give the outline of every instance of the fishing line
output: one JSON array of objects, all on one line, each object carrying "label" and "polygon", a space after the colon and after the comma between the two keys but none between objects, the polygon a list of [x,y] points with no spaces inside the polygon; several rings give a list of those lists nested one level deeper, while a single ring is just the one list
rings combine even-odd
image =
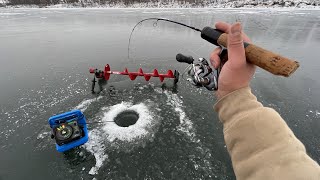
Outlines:
[{"label": "fishing line", "polygon": [[176,24],[192,29],[196,31],[201,32],[201,30],[192,26],[186,25],[186,24],[171,20],[163,18],[146,18],[148,19],[144,19],[138,22],[133,28],[130,35],[128,45],[128,58],[130,61],[130,48],[131,40],[133,33],[137,26],[142,24],[142,22],[146,21],[155,20],[157,21],[153,23],[153,26],[156,27],[158,22],[158,21],[162,21],[169,22],[175,24]]},{"label": "fishing line", "polygon": [[[98,122],[93,122],[79,123],[77,124],[81,125],[90,124],[88,125],[93,124],[102,124],[111,122],[115,122],[113,121],[96,121]],[[33,135],[29,137],[35,137],[33,136],[39,135],[42,130],[47,129],[47,127],[42,127],[44,128],[40,128],[39,131],[38,131]]]},{"label": "fishing line", "polygon": [[[37,137],[37,140],[39,136],[44,133],[49,133],[51,132],[52,135],[52,132],[50,131],[46,131],[42,132],[41,134],[41,131],[45,130],[43,129],[48,129],[45,127],[41,128],[37,131],[37,132],[30,136],[25,138],[26,139],[35,139],[33,138]],[[111,122],[115,122],[113,121],[99,121],[97,122],[90,122],[82,123],[78,123],[79,125],[83,125],[90,124],[88,125],[93,124],[102,124]]]},{"label": "fishing line", "polygon": [[181,43],[180,45],[182,50],[184,50],[188,51],[192,54],[198,57],[200,57],[202,56],[198,54],[197,51],[198,51],[202,48],[206,46],[206,45],[205,41],[200,47],[199,45],[199,48],[193,51],[193,50],[186,48],[185,47],[184,45],[183,47],[184,43]]},{"label": "fishing line", "polygon": [[115,122],[113,121],[98,121],[96,122],[91,122],[81,123],[77,123],[81,125],[90,124],[102,124],[108,122]]}]

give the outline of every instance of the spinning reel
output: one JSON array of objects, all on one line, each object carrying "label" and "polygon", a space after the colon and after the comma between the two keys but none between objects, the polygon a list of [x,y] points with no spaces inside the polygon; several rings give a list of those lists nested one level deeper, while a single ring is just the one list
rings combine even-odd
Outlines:
[{"label": "spinning reel", "polygon": [[190,64],[185,70],[182,74],[182,79],[186,73],[189,77],[186,80],[192,83],[191,84],[197,87],[204,87],[211,91],[215,90],[214,91],[218,90],[218,82],[219,76],[221,69],[227,58],[227,50],[223,47],[220,53],[221,63],[217,70],[213,70],[210,66],[208,62],[205,58],[199,58],[196,62],[192,56],[186,56],[180,53],[176,55],[176,60],[179,62]]}]

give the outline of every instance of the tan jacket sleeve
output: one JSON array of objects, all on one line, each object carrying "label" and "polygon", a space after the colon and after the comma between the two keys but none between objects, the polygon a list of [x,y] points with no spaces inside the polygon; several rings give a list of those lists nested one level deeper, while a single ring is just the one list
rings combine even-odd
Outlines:
[{"label": "tan jacket sleeve", "polygon": [[235,174],[238,180],[247,180],[251,179],[260,180],[268,179],[291,180],[299,179],[300,180],[320,180],[320,168],[318,164],[307,155],[304,145],[298,140],[282,118],[276,111],[271,108],[263,107],[263,105],[257,101],[256,97],[251,92],[251,88],[247,87],[233,92],[221,99],[213,108],[217,111],[224,128],[224,136],[228,151],[231,157],[232,162]]}]

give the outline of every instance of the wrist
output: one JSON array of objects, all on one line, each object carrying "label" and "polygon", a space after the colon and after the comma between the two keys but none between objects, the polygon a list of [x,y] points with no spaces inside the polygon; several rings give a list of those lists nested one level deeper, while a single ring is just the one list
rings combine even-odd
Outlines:
[{"label": "wrist", "polygon": [[248,87],[250,88],[249,85],[245,85],[241,86],[237,88],[231,88],[227,90],[221,89],[223,90],[219,89],[218,89],[215,95],[216,95],[217,99],[218,100],[219,100],[231,93],[238,90],[243,88]]},{"label": "wrist", "polygon": [[234,117],[240,114],[246,114],[247,111],[255,107],[262,107],[262,104],[258,102],[256,97],[251,93],[251,88],[248,86],[236,90],[223,97],[223,98],[216,102],[214,106],[214,110],[219,114],[219,117],[221,121],[224,125],[227,130],[229,128],[228,127],[230,123]]},{"label": "wrist", "polygon": [[219,88],[215,94],[215,96],[216,96],[218,101],[228,94],[232,92],[227,91],[219,90]]}]

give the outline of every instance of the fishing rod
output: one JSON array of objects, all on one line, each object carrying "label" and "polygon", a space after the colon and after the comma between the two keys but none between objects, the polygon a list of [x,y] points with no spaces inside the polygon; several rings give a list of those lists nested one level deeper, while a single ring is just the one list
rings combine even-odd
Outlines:
[{"label": "fishing rod", "polygon": [[[182,76],[186,73],[189,75],[188,81],[192,82],[195,87],[204,87],[210,90],[218,90],[218,84],[219,74],[223,65],[227,59],[227,48],[226,50],[228,39],[227,34],[217,29],[214,29],[210,27],[205,27],[201,30],[197,28],[172,20],[161,18],[148,18],[140,21],[135,25],[130,34],[128,46],[128,57],[129,59],[130,45],[132,36],[134,31],[138,25],[145,21],[156,20],[154,27],[160,21],[172,23],[194,30],[201,33],[201,38],[217,46],[221,47],[220,57],[221,61],[220,65],[217,70],[213,70],[205,58],[199,58],[197,62],[190,56],[186,56],[181,54],[177,54],[176,61],[189,64]],[[88,141],[88,133],[87,124],[103,123],[107,123],[107,121],[102,121],[87,123],[84,114],[79,110],[74,110],[72,111],[56,115],[49,118],[48,122],[53,133],[53,137],[56,141],[56,149],[60,152],[64,152],[78,146],[82,145]],[[299,63],[282,56],[269,51],[250,43],[244,42],[245,53],[247,61],[268,71],[275,75],[279,75],[288,77],[299,67]],[[160,74],[156,68],[152,73],[145,73],[140,67],[138,72],[129,72],[127,68],[123,71],[112,71],[108,64],[104,67],[104,71],[92,68],[88,71],[94,75],[92,87],[92,92],[94,92],[95,83],[97,82],[96,79],[103,81],[108,81],[111,74],[128,76],[131,80],[135,80],[139,76],[143,76],[147,82],[152,77],[158,77],[162,83],[165,78],[175,79],[174,80],[175,85],[179,79],[179,72],[177,71],[168,70],[166,74]]]},{"label": "fishing rod", "polygon": [[[281,75],[279,76],[289,77],[293,73],[294,73],[299,66],[298,62],[282,56],[260,47],[251,43],[244,42],[245,53],[247,61],[275,75]],[[195,27],[190,26],[183,23],[167,19],[161,18],[147,18],[140,21],[134,26],[132,30],[129,38],[128,49],[128,59],[129,57],[131,39],[134,31],[138,25],[145,21],[155,20],[154,27],[158,21],[162,21],[176,24],[196,31],[201,33],[201,38],[215,45],[226,49],[228,40],[227,34],[217,29],[209,27],[205,27],[201,30]]]}]

